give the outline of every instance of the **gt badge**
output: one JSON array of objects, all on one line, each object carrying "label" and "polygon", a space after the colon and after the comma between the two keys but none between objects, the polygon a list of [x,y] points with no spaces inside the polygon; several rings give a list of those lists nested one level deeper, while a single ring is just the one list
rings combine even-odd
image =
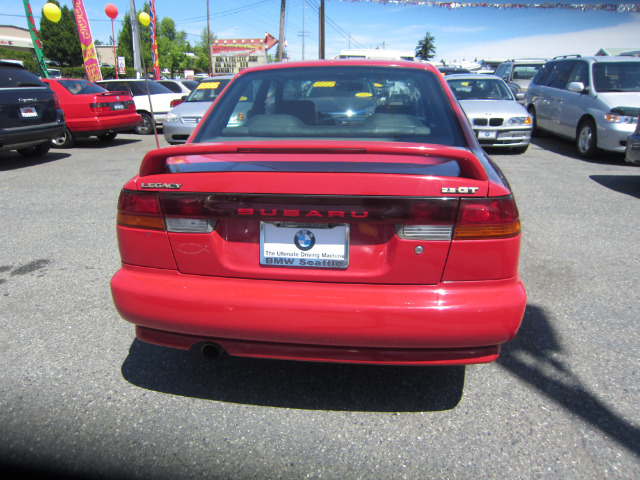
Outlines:
[{"label": "gt badge", "polygon": [[480,188],[478,187],[444,187],[441,189],[441,193],[449,193],[470,194],[474,194]]}]

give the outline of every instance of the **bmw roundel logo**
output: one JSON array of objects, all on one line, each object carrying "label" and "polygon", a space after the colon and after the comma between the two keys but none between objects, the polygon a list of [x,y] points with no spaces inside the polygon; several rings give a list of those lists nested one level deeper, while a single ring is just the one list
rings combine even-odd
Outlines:
[{"label": "bmw roundel logo", "polygon": [[314,235],[311,231],[307,230],[301,230],[296,233],[294,238],[294,242],[298,249],[303,251],[307,251],[311,249],[315,244],[316,240]]}]

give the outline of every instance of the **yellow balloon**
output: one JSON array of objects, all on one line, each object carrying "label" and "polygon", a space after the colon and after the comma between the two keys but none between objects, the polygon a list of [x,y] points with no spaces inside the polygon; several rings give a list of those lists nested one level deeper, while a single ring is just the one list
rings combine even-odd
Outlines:
[{"label": "yellow balloon", "polygon": [[56,5],[52,3],[46,3],[43,8],[43,12],[46,18],[50,21],[56,23],[61,19],[61,12],[60,8]]},{"label": "yellow balloon", "polygon": [[145,12],[141,12],[139,15],[139,19],[140,23],[144,26],[149,26],[150,22],[150,16]]}]

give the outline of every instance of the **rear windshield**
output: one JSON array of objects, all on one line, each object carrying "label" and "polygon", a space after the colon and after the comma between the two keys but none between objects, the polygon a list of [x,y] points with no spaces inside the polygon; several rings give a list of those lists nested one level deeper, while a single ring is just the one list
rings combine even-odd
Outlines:
[{"label": "rear windshield", "polygon": [[182,84],[186,86],[189,90],[192,90],[196,88],[198,84],[198,82],[194,80],[181,80]]},{"label": "rear windshield", "polygon": [[450,79],[446,80],[454,92],[455,96],[460,100],[472,99],[493,100],[515,100],[510,89],[503,80],[496,78],[485,78],[477,76],[478,78]]},{"label": "rear windshield", "polygon": [[632,62],[605,62],[593,64],[593,75],[596,91],[601,93],[608,92],[640,92],[640,61],[634,61]]},{"label": "rear windshield", "polygon": [[212,102],[230,81],[228,78],[224,80],[217,80],[213,81],[209,80],[199,83],[194,90],[190,93],[185,101],[188,102]]},{"label": "rear windshield", "polygon": [[0,88],[31,87],[40,87],[47,88],[45,84],[39,80],[36,76],[26,70],[9,65],[0,65]]},{"label": "rear windshield", "polygon": [[459,165],[455,160],[434,157],[436,158],[422,159],[414,163],[388,162],[336,162],[320,160],[310,161],[265,161],[259,158],[248,158],[244,161],[231,162],[227,161],[207,161],[185,162],[181,159],[175,160],[171,159],[167,161],[167,171],[173,173],[216,172],[313,172],[336,173],[377,173],[457,177],[461,174]]},{"label": "rear windshield", "polygon": [[192,142],[225,142],[288,139],[328,139],[433,143],[452,146],[465,146],[460,126],[436,74],[426,70],[410,68],[345,65],[279,69],[256,71],[239,76],[222,95],[213,111],[204,121]]},{"label": "rear windshield", "polygon": [[96,94],[106,92],[107,90],[93,83],[86,80],[78,79],[72,79],[70,80],[59,80],[58,82],[67,90],[71,93],[75,95],[80,94]]},{"label": "rear windshield", "polygon": [[133,95],[147,95],[147,87],[148,85],[149,94],[157,94],[174,93],[166,87],[154,81],[151,80],[128,82],[131,88]]}]

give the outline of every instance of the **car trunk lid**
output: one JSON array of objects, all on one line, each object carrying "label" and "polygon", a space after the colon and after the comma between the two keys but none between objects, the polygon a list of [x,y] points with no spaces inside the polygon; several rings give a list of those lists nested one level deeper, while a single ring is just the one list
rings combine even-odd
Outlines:
[{"label": "car trunk lid", "polygon": [[[125,188],[157,198],[158,208],[176,266],[180,273],[228,277],[327,282],[394,284],[436,284],[442,279],[462,198],[483,199],[489,194],[489,182],[476,157],[466,149],[429,146],[340,142],[329,147],[306,142],[288,142],[286,146],[274,149],[255,143],[224,145],[219,144],[193,145],[156,150],[145,157],[138,177]],[[126,246],[121,234],[121,253],[125,262],[142,263]],[[120,212],[127,211],[126,202],[121,201]]]}]

